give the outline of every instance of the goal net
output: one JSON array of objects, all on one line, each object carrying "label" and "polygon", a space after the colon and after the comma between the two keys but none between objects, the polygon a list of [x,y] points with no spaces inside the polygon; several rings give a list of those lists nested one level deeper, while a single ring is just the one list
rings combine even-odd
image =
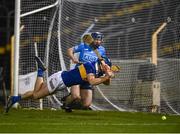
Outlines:
[{"label": "goal net", "polygon": [[[113,63],[120,66],[121,70],[112,81],[111,86],[100,85],[94,88],[92,109],[97,110],[141,111],[150,112],[154,104],[159,106],[159,112],[163,113],[178,114],[180,113],[180,46],[180,26],[179,22],[180,6],[180,0],[175,0],[172,2],[168,0],[121,0],[97,0],[99,1],[90,0],[21,0],[21,26],[24,25],[24,27],[20,32],[19,77],[20,82],[19,87],[22,86],[21,91],[22,93],[29,84],[29,90],[33,86],[36,75],[36,64],[34,58],[36,54],[43,60],[48,67],[48,70],[45,78],[57,71],[62,70],[68,70],[70,65],[70,61],[66,53],[67,49],[78,44],[81,40],[81,36],[86,32],[94,32],[96,31],[104,33],[104,41],[103,45],[106,49],[107,55],[111,59]],[[59,107],[61,104],[60,99],[69,91],[64,89],[64,91],[48,97],[43,100],[43,107]],[[167,24],[159,33],[157,36],[157,64],[153,65],[152,58],[152,36],[155,32],[165,21]],[[39,102],[33,102],[29,100],[20,105],[26,107],[39,106]],[[157,87],[152,84],[157,83]]]}]

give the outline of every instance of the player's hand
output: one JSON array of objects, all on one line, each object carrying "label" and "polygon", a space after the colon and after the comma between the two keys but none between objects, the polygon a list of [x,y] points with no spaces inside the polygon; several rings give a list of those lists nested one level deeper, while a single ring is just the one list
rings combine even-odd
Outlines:
[{"label": "player's hand", "polygon": [[113,72],[113,71],[110,70],[105,72],[107,76],[110,76],[108,77],[113,78],[115,76]]},{"label": "player's hand", "polygon": [[80,61],[76,58],[73,58],[72,61],[73,63],[78,64],[79,62]]},{"label": "player's hand", "polygon": [[102,66],[104,71],[107,76],[112,77],[113,76],[113,72],[107,64],[103,64]]},{"label": "player's hand", "polygon": [[104,61],[104,64],[102,60],[101,63],[102,61],[102,66],[105,72],[111,71],[111,69],[107,64],[106,65]]}]

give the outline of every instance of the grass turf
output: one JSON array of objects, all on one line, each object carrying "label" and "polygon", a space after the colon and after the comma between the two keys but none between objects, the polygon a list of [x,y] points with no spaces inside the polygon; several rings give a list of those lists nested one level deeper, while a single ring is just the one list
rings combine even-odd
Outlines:
[{"label": "grass turf", "polygon": [[41,132],[46,133],[54,132],[52,133],[101,133],[130,133],[130,132],[137,133],[150,133],[154,132],[159,133],[171,133],[176,132],[176,133],[180,132],[180,116],[170,115],[166,115],[167,119],[163,120],[161,119],[162,115],[161,114],[143,113],[118,112],[112,111],[84,111],[76,110],[71,113],[67,113],[61,110],[53,111],[49,110],[45,110],[41,111],[35,110],[11,109],[8,114],[4,114],[2,109],[0,116],[0,132],[4,132],[13,133],[13,132],[20,133],[20,132],[27,133],[27,132],[32,133],[34,132],[39,133]]}]

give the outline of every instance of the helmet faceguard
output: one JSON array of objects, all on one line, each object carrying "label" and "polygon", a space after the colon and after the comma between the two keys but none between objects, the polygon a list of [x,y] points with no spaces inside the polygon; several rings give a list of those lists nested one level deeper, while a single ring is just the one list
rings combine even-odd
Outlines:
[{"label": "helmet faceguard", "polygon": [[103,34],[99,32],[94,32],[92,33],[87,33],[83,35],[82,40],[83,42],[89,45],[95,45],[96,47],[100,45],[102,43],[103,39]]},{"label": "helmet faceguard", "polygon": [[91,35],[94,40],[98,40],[103,41],[103,34],[99,32],[95,32],[91,33]]}]

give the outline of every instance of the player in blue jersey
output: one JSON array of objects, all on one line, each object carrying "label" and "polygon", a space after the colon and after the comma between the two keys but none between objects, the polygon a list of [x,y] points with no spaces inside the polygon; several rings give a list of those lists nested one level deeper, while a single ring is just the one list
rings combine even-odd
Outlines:
[{"label": "player in blue jersey", "polygon": [[[97,64],[97,62],[87,62],[71,70],[67,71],[60,71],[54,74],[47,78],[47,83],[43,81],[43,78],[44,72],[46,69],[40,58],[36,57],[35,58],[38,65],[38,70],[37,77],[34,89],[33,91],[29,91],[22,95],[16,96],[11,96],[8,101],[5,112],[7,113],[13,104],[14,104],[22,99],[28,99],[30,98],[35,99],[39,99],[54,93],[56,91],[64,89],[64,88],[74,86],[72,85],[83,84],[88,83],[92,85],[96,85],[100,84],[114,76],[114,74],[113,72],[107,64],[109,64],[109,61],[107,60],[104,62],[107,63],[105,66],[100,64]],[[106,74],[102,76],[98,74]]]},{"label": "player in blue jersey", "polygon": [[[68,52],[68,55],[74,64],[74,66],[71,66],[71,69],[75,67],[76,66],[80,65],[81,63],[92,62],[96,62],[98,59],[97,55],[94,52],[90,45],[84,41],[81,43],[80,44],[68,49],[67,54]],[[80,85],[75,85],[71,87],[71,91],[70,95],[66,98],[66,103],[72,103],[76,104],[81,101],[83,105],[84,108],[88,108],[91,105],[92,101],[92,92],[93,86],[88,83],[84,83]],[[106,54],[105,49],[102,45],[103,39],[103,34],[99,32],[95,32],[91,33],[87,33],[92,35],[93,40],[92,45],[96,47],[99,53],[102,57],[106,57]],[[76,55],[74,54],[78,54],[78,58]],[[83,38],[85,37],[84,35]]]},{"label": "player in blue jersey", "polygon": [[[96,61],[98,60],[97,56],[93,51],[90,45],[83,42],[81,43],[80,44],[68,49],[68,52],[67,50],[68,55],[72,61],[72,62],[77,64],[80,63],[91,62]],[[98,32],[94,32],[96,33],[91,33],[92,38],[93,36],[94,42],[93,40],[93,45],[97,47],[97,49],[101,56],[105,57],[106,54],[105,49],[102,45],[103,37],[102,33]],[[79,53],[79,55],[78,60],[74,55],[74,53]]]}]

